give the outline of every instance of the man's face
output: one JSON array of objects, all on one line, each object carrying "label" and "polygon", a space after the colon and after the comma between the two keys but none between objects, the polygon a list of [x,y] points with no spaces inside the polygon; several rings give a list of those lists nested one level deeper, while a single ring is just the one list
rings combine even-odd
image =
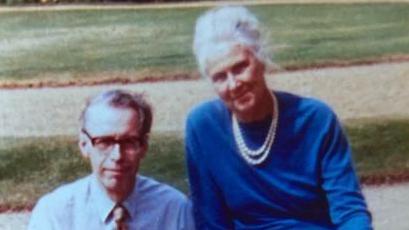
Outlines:
[{"label": "man's face", "polygon": [[222,52],[210,59],[207,65],[207,72],[218,95],[223,100],[227,107],[233,111],[237,115],[245,114],[253,112],[263,99],[263,90],[265,90],[266,86],[264,78],[264,66],[253,54],[253,53],[241,46],[235,46],[225,52]]},{"label": "man's face", "polygon": [[116,193],[125,192],[134,185],[136,173],[138,172],[140,161],[145,155],[147,148],[147,144],[138,133],[138,114],[130,109],[114,108],[107,105],[102,104],[96,105],[89,108],[86,115],[86,123],[80,135],[80,146],[83,156],[90,159],[93,173],[96,175],[100,183],[107,191]]}]

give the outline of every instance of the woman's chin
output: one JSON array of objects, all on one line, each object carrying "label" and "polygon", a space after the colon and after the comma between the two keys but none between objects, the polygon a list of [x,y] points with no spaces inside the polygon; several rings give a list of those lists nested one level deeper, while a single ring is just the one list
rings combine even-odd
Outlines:
[{"label": "woman's chin", "polygon": [[254,113],[254,100],[250,99],[246,100],[235,101],[233,105],[233,111],[237,117],[245,117]]}]

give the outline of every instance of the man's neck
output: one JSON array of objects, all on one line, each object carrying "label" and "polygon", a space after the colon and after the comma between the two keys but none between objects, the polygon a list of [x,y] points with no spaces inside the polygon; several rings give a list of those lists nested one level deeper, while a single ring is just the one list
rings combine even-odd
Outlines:
[{"label": "man's neck", "polygon": [[122,202],[128,198],[131,194],[133,191],[136,180],[134,180],[130,183],[125,184],[120,188],[113,190],[109,190],[105,189],[106,193],[110,199],[116,203]]}]

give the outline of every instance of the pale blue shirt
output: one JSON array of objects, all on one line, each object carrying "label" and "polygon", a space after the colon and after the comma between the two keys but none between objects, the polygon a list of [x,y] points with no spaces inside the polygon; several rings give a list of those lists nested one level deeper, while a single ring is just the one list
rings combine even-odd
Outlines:
[{"label": "pale blue shirt", "polygon": [[[67,185],[61,186],[54,191],[42,197],[38,202],[33,210],[28,229],[33,230],[70,229],[68,230],[99,229],[115,229],[115,224],[110,214],[115,204],[106,194],[98,184],[96,177],[94,175],[90,175]],[[149,230],[161,230],[165,229],[174,230],[183,230],[194,229],[193,219],[191,213],[191,206],[186,196],[177,190],[167,185],[158,182],[152,179],[138,175],[134,189],[127,199],[122,203],[128,211],[130,216],[127,221],[128,229]]]}]

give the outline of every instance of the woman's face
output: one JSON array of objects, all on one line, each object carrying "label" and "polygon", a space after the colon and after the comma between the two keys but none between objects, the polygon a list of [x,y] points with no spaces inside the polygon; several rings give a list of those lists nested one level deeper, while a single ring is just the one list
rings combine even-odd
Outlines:
[{"label": "woman's face", "polygon": [[238,45],[232,47],[227,51],[208,60],[206,72],[210,79],[217,93],[229,109],[238,117],[246,117],[258,111],[257,107],[262,105],[263,98],[265,95],[267,87],[264,78],[264,64],[258,60],[250,50]]}]

